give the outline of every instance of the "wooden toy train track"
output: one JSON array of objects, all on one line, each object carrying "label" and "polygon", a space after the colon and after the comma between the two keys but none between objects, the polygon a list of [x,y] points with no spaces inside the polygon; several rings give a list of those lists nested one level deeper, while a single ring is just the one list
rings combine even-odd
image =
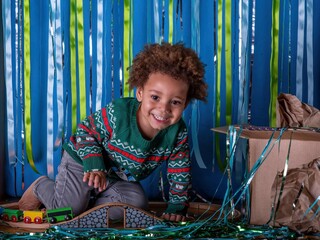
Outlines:
[{"label": "wooden toy train track", "polygon": [[[160,217],[166,208],[166,203],[162,202],[150,202],[149,207],[149,211],[146,211],[127,204],[119,203],[106,203],[90,209],[78,216],[72,218],[72,219],[54,223],[50,223],[45,217],[40,224],[35,222],[27,223],[20,218],[20,221],[0,220],[0,225],[3,225],[15,228],[27,229],[31,229],[35,231],[42,231],[53,226],[59,226],[65,228],[121,228],[140,229],[167,223]],[[213,220],[217,218],[219,214],[215,214],[220,209],[220,205],[195,202],[191,202],[188,212],[188,221],[193,221],[210,217],[212,217]],[[123,219],[120,221],[112,221],[108,216],[109,210],[112,208],[121,208],[123,212]],[[6,208],[17,209],[17,203],[7,204],[1,205],[1,207]],[[240,217],[240,214],[236,209],[231,218],[236,219]]]}]

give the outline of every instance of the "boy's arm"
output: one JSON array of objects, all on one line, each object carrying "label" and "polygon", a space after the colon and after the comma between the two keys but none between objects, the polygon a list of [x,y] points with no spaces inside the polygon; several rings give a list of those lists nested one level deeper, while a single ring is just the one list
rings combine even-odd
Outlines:
[{"label": "boy's arm", "polygon": [[106,108],[102,108],[101,110],[96,112],[89,116],[85,119],[79,124],[75,133],[70,139],[70,141],[67,146],[66,149],[70,155],[83,164],[84,172],[101,171],[105,171],[106,169],[103,156],[105,142],[109,139],[111,128],[105,125],[108,125],[107,110]]},{"label": "boy's arm", "polygon": [[186,130],[185,130],[178,142],[169,160],[168,165],[168,179],[170,184],[169,195],[169,200],[168,207],[162,217],[169,220],[174,219],[174,221],[183,221],[185,220],[184,216],[186,215],[188,207],[188,191],[190,186],[191,178],[191,164],[189,156],[189,151],[188,138]]}]

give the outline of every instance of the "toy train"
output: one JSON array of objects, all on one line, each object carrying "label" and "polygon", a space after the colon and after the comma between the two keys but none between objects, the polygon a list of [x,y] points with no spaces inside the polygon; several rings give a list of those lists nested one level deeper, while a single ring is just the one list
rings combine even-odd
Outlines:
[{"label": "toy train", "polygon": [[66,207],[64,208],[60,208],[43,211],[38,210],[34,211],[23,211],[16,209],[10,209],[4,208],[0,209],[2,211],[1,215],[1,219],[5,221],[11,221],[15,222],[22,221],[26,223],[33,223],[40,224],[46,221],[46,222],[51,223],[53,224],[58,222],[71,220],[74,216],[73,215],[72,208],[70,207]]}]

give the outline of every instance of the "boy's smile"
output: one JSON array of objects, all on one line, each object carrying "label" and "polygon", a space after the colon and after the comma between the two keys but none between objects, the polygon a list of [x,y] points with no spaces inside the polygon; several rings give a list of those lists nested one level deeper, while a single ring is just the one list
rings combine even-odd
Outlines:
[{"label": "boy's smile", "polygon": [[138,125],[143,136],[149,139],[151,139],[161,130],[166,128],[171,125],[178,123],[187,104],[187,95],[189,87],[188,84],[180,80],[176,80],[169,75],[160,73],[151,73],[148,79],[144,86],[137,88],[136,97],[141,104],[137,114],[137,119]]}]

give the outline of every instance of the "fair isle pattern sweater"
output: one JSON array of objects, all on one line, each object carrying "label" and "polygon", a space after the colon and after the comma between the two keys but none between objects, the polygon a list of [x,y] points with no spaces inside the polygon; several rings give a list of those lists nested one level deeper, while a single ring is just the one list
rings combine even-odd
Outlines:
[{"label": "fair isle pattern sweater", "polygon": [[177,123],[161,131],[151,140],[147,140],[142,137],[137,124],[136,116],[139,106],[139,102],[134,98],[121,98],[112,102],[105,107],[89,116],[79,124],[75,133],[71,138],[69,142],[64,144],[64,149],[78,162],[83,165],[85,172],[92,171],[106,171],[106,165],[110,165],[119,169],[124,170],[133,177],[134,181],[138,181],[143,179],[150,175],[163,161],[167,161],[167,174],[170,185],[169,194],[169,204],[166,213],[180,213],[186,209],[188,197],[187,193],[191,179],[188,137],[186,126],[182,119]]}]

